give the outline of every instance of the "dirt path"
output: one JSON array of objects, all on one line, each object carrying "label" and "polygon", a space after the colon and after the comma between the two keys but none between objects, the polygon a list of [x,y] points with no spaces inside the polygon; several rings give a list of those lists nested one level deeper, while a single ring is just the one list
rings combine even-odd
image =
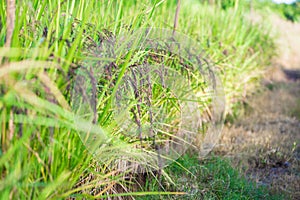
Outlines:
[{"label": "dirt path", "polygon": [[300,23],[296,24],[283,20],[276,16],[272,16],[272,22],[274,26],[279,33],[279,36],[276,41],[280,51],[279,55],[273,62],[272,66],[269,68],[263,81],[264,86],[261,91],[247,100],[247,107],[244,112],[244,116],[239,119],[234,123],[225,127],[220,144],[214,151],[220,154],[226,155],[232,158],[234,164],[240,167],[243,172],[251,179],[262,185],[266,185],[276,192],[284,192],[292,199],[300,199]]}]

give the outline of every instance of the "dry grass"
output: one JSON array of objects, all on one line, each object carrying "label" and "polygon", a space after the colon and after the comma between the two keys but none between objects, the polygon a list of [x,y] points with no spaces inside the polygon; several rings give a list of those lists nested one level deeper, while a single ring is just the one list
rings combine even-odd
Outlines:
[{"label": "dry grass", "polygon": [[283,192],[292,199],[300,199],[300,103],[300,80],[297,73],[300,72],[300,58],[299,54],[300,44],[300,24],[293,24],[273,16],[274,27],[278,27],[279,37],[276,44],[279,45],[279,56],[273,61],[273,65],[268,70],[263,81],[265,87],[256,94],[246,100],[246,107],[242,112],[242,116],[233,123],[235,124],[229,124],[225,127],[220,144],[215,150],[218,154],[226,155],[232,158],[234,164],[242,169],[248,175],[249,179],[253,180],[262,185],[266,185],[274,192]]},{"label": "dry grass", "polygon": [[300,195],[297,191],[300,191],[300,178],[299,174],[300,170],[300,121],[295,114],[299,112],[299,105],[297,102],[300,98],[300,84],[296,83],[279,83],[271,90],[267,90],[262,93],[255,96],[249,100],[250,107],[246,111],[246,116],[238,120],[232,125],[227,125],[224,130],[220,145],[215,151],[232,158],[236,166],[241,167],[248,177],[260,184],[270,186],[271,190],[278,192],[285,192],[292,198],[297,199]]}]

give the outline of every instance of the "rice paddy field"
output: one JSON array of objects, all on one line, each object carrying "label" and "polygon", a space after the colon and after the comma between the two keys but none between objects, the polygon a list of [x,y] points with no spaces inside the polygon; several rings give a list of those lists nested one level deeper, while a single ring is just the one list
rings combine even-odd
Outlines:
[{"label": "rice paddy field", "polygon": [[[276,155],[274,163],[267,149],[254,153],[239,143],[234,143],[232,138],[242,137],[253,125],[245,122],[253,121],[263,114],[250,114],[253,106],[259,108],[263,105],[268,114],[275,107],[281,107],[280,102],[286,101],[288,111],[280,109],[276,111],[291,116],[292,134],[299,135],[299,106],[296,95],[290,99],[277,100],[277,106],[265,107],[265,102],[274,97],[276,92],[259,94],[265,87],[271,91],[274,87],[291,94],[297,94],[298,78],[285,80],[286,85],[277,85],[265,72],[284,60],[281,56],[280,32],[269,16],[276,16],[280,22],[296,24],[298,3],[293,4],[294,20],[288,22],[284,19],[286,6],[277,7],[267,1],[149,0],[144,1],[128,0],[58,0],[54,1],[28,0],[17,1],[7,0],[0,3],[0,199],[275,199],[298,198],[297,189],[299,162],[297,137],[289,134],[286,144],[297,138],[286,149],[292,149],[287,152],[281,150],[282,156]],[[262,170],[254,171],[262,166],[270,166],[278,161],[284,166],[293,166],[292,179],[286,179],[287,186],[282,188],[274,183],[275,178],[256,182],[254,178],[268,173]],[[247,153],[251,162],[259,163],[255,168],[244,164],[245,159],[238,159],[243,152]],[[260,99],[261,103],[252,104],[253,99]],[[258,145],[256,149],[264,148]],[[263,139],[259,142],[266,144]]]}]

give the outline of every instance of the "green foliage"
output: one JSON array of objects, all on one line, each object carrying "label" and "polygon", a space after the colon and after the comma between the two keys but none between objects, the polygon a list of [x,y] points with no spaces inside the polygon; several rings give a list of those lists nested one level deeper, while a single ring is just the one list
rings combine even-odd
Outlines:
[{"label": "green foliage", "polygon": [[234,0],[226,0],[224,1],[224,0],[219,2],[221,2],[221,8],[225,10],[230,8],[233,7],[234,7],[236,1]]},{"label": "green foliage", "polygon": [[294,22],[298,22],[300,19],[300,2],[296,2],[294,3],[289,5],[287,4],[281,4],[275,7],[275,9],[283,15],[286,19],[291,21]]},{"label": "green foliage", "polygon": [[[12,49],[0,49],[1,64],[0,69],[0,122],[1,140],[0,165],[0,199],[64,199],[69,197],[88,198],[106,198],[111,195],[119,196],[126,195],[145,195],[149,192],[129,193],[126,189],[130,188],[130,181],[125,180],[124,172],[116,170],[113,160],[122,157],[123,143],[112,137],[112,144],[102,149],[104,153],[97,155],[97,161],[88,151],[78,133],[86,131],[89,125],[82,121],[76,121],[70,109],[71,99],[70,85],[75,71],[90,54],[101,40],[119,35],[127,31],[143,27],[172,28],[174,14],[176,6],[175,1],[149,1],[142,3],[135,1],[108,1],[104,0],[78,1],[74,0],[58,1],[25,0],[17,2],[17,14],[12,42]],[[202,4],[192,0],[183,4],[179,19],[178,31],[186,34],[199,42],[207,53],[208,62],[215,65],[224,83],[229,112],[231,112],[233,105],[256,86],[258,78],[273,52],[273,42],[268,33],[269,29],[263,24],[254,24],[243,16],[249,10],[238,4],[232,8],[233,1],[225,1],[223,9]],[[186,191],[194,197],[214,198],[219,197],[236,199],[239,194],[250,197],[261,197],[261,191],[256,192],[256,188],[239,177],[238,172],[231,168],[226,161],[215,159],[205,161],[201,163],[194,157],[186,156],[178,162],[191,171],[192,175],[175,164],[169,167],[163,177],[166,186],[171,182],[167,175],[179,178],[179,173],[185,173],[186,179],[197,183],[195,188],[186,186],[167,186],[167,190]],[[118,126],[110,121],[111,106],[108,102],[114,89],[99,94],[99,125],[110,124],[103,134],[107,135],[112,130],[118,132]],[[4,46],[6,35],[6,1],[0,1],[0,46]],[[120,57],[119,76],[133,57],[129,56],[125,58]],[[156,190],[158,182],[148,181],[149,186],[143,189]],[[156,88],[157,100],[163,91]],[[77,123],[82,124],[82,131],[75,128]],[[229,194],[224,193],[229,188]],[[180,183],[179,179],[174,183]]]},{"label": "green foliage", "polygon": [[291,4],[287,4],[283,3],[279,4],[276,4],[269,0],[265,0],[263,1],[255,2],[255,6],[257,9],[261,9],[263,10],[267,8],[271,10],[273,10],[271,11],[278,14],[282,17],[292,22],[299,22],[300,20],[300,1],[297,1]]},{"label": "green foliage", "polygon": [[[256,185],[255,183],[248,180],[232,167],[228,159],[221,158],[212,156],[212,157],[200,161],[195,155],[186,154],[175,163],[172,164],[165,169],[166,172],[174,182],[174,185],[163,184],[161,189],[158,184],[154,184],[158,181],[156,179],[152,179],[152,183],[148,183],[149,189],[156,190],[162,189],[170,191],[174,190],[179,191],[186,192],[186,195],[170,196],[170,199],[283,199],[285,196],[278,194],[271,194],[266,187]],[[142,197],[138,199],[160,199],[154,196],[155,197]],[[162,180],[162,183],[166,183],[166,180]]]}]

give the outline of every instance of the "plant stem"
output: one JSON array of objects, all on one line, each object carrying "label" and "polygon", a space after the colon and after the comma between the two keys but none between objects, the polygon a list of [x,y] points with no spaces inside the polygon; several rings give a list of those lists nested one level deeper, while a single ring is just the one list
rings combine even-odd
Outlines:
[{"label": "plant stem", "polygon": [[15,4],[15,0],[7,0],[7,28],[6,41],[5,45],[6,47],[10,47],[11,45],[11,41],[14,28],[15,24],[15,11],[16,9]]},{"label": "plant stem", "polygon": [[180,8],[180,0],[177,0],[177,6],[174,20],[173,35],[174,37],[176,29],[178,25],[178,20]]}]

